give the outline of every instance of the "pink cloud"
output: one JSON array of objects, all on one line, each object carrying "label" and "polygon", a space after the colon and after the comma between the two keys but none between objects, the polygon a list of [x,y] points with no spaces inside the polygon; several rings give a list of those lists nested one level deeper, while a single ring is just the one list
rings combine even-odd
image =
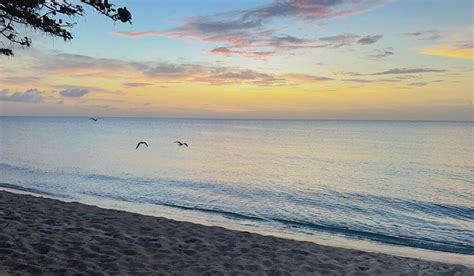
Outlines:
[{"label": "pink cloud", "polygon": [[209,52],[212,54],[222,55],[226,56],[239,55],[250,57],[265,57],[270,56],[274,54],[274,52],[270,51],[245,51],[233,50],[226,47],[220,47],[213,49]]},{"label": "pink cloud", "polygon": [[301,49],[334,48],[354,44],[366,45],[374,43],[380,39],[382,35],[361,37],[356,35],[349,37],[333,37],[335,41],[299,38],[288,36],[276,36],[277,30],[264,28],[268,22],[279,18],[286,18],[310,21],[340,17],[368,11],[377,7],[389,0],[370,0],[364,1],[352,0],[276,0],[269,4],[245,10],[241,10],[215,14],[211,16],[203,16],[190,18],[182,25],[167,31],[158,31],[116,32],[112,34],[132,37],[136,37],[156,35],[176,39],[196,39],[207,42],[224,44],[210,51],[209,53],[229,56],[238,55],[249,57],[262,57],[278,52]]},{"label": "pink cloud", "polygon": [[161,35],[165,35],[166,33],[167,32],[153,31],[139,31],[133,32],[133,31],[131,32],[112,32],[112,34],[120,36],[137,37],[148,36]]}]

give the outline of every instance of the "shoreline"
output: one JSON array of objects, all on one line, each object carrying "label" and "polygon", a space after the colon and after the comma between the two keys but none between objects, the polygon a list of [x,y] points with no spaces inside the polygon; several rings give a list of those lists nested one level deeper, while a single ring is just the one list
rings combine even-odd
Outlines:
[{"label": "shoreline", "polygon": [[269,225],[260,225],[245,223],[225,217],[215,216],[211,216],[206,213],[197,213],[193,210],[184,210],[166,206],[145,204],[146,203],[134,203],[122,201],[117,201],[101,198],[96,199],[88,198],[64,197],[64,195],[58,195],[47,193],[42,191],[4,183],[0,183],[0,191],[5,191],[18,194],[24,194],[49,198],[58,200],[64,202],[78,202],[86,205],[90,205],[105,209],[110,209],[128,212],[148,216],[157,217],[180,221],[189,222],[206,226],[218,226],[230,230],[246,232],[292,240],[311,242],[320,245],[339,248],[357,250],[367,252],[384,254],[436,262],[440,262],[457,265],[458,264],[474,268],[474,255],[432,250],[380,242],[369,240],[359,239],[322,232],[311,234],[304,232],[295,232],[289,233],[282,230],[279,226],[275,225],[269,228]]},{"label": "shoreline", "polygon": [[364,251],[327,246],[305,241],[299,241],[228,229],[215,226],[209,226],[97,207],[75,202],[66,202],[50,198],[0,191],[0,200],[2,207],[0,214],[1,241],[0,246],[0,271],[8,273],[18,272],[35,273],[96,272],[114,273],[118,272],[133,273],[170,272],[201,274],[230,272],[248,274],[262,273],[277,274],[340,274],[351,273],[397,275],[418,272],[469,275],[474,273],[474,268],[455,264],[450,264]]}]

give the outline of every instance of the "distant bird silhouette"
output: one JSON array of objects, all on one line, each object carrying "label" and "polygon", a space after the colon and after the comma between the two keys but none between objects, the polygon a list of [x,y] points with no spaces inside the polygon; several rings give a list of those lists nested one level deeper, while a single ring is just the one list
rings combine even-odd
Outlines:
[{"label": "distant bird silhouette", "polygon": [[180,146],[184,146],[183,145],[187,147],[189,146],[187,145],[189,144],[178,141],[173,142],[176,143]]},{"label": "distant bird silhouette", "polygon": [[91,120],[95,121],[95,122],[99,120],[99,118],[89,118],[89,120]]},{"label": "distant bird silhouette", "polygon": [[142,146],[142,144],[148,147],[148,144],[145,142],[139,142],[136,147],[137,150],[141,144]]}]

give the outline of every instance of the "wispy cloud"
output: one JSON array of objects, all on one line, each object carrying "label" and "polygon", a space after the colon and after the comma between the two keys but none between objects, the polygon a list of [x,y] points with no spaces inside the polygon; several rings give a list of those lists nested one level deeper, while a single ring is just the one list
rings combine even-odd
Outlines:
[{"label": "wispy cloud", "polygon": [[345,34],[341,35],[325,37],[320,38],[319,40],[325,42],[326,42],[330,43],[326,45],[326,47],[333,48],[338,48],[344,46],[349,46],[354,44],[369,45],[375,43],[383,37],[383,35],[379,35],[367,36],[362,37],[358,35],[350,34]]},{"label": "wispy cloud", "polygon": [[152,85],[152,83],[135,82],[128,82],[126,83],[122,83],[122,85],[128,88],[132,88],[141,87]]},{"label": "wispy cloud", "polygon": [[363,83],[370,83],[374,82],[373,80],[361,79],[344,79],[342,80],[348,82]]},{"label": "wispy cloud", "polygon": [[108,92],[108,90],[99,87],[87,86],[78,85],[60,84],[54,84],[49,86],[55,89],[65,90],[66,89],[85,89],[91,91],[104,92]]},{"label": "wispy cloud", "polygon": [[165,34],[167,32],[159,31],[121,31],[117,32],[113,32],[112,34],[120,36],[136,37],[151,36],[161,36]]},{"label": "wispy cloud", "polygon": [[159,64],[145,66],[139,69],[144,75],[155,78],[161,78],[176,77],[176,78],[189,76],[201,72],[205,69],[204,66],[197,64],[183,64],[161,63],[157,63]]},{"label": "wispy cloud", "polygon": [[267,5],[244,11],[242,11],[242,19],[260,21],[277,18],[286,17],[295,17],[306,20],[314,20],[340,17],[365,12],[387,1],[369,0],[365,1],[351,0],[277,0]]},{"label": "wispy cloud", "polygon": [[225,47],[217,47],[219,48],[215,48],[210,51],[211,54],[222,55],[226,56],[239,55],[250,57],[263,58],[273,55],[276,52],[272,51],[250,51],[232,50],[231,48]]},{"label": "wispy cloud", "polygon": [[37,76],[8,76],[4,77],[0,77],[0,83],[11,84],[37,84],[40,80],[41,78]]},{"label": "wispy cloud", "polygon": [[[287,72],[273,73],[245,68],[193,63],[147,62],[134,62],[116,59],[104,59],[81,55],[73,55],[55,52],[36,58],[30,66],[34,68],[47,67],[54,60],[61,59],[62,63],[53,62],[54,66],[53,72],[76,72],[72,76],[80,76],[86,78],[98,78],[107,79],[112,75],[117,73],[117,67],[121,73],[116,76],[123,81],[121,85],[127,88],[143,87],[151,85],[178,83],[194,83],[214,85],[247,84],[258,86],[279,86],[309,83],[320,83],[334,80],[326,76],[318,76],[307,74],[285,73]],[[70,85],[66,84],[54,84],[49,86],[63,97],[76,98],[81,98],[93,92],[100,93],[116,94],[119,92],[99,87]],[[47,69],[41,72],[46,76],[52,72]],[[126,81],[131,79],[140,81]],[[54,55],[59,55],[59,58]]]},{"label": "wispy cloud", "polygon": [[291,78],[291,79],[303,81],[307,83],[311,83],[327,81],[333,80],[333,78],[326,77],[322,76],[317,76],[306,74],[287,74],[285,75]]},{"label": "wispy cloud", "polygon": [[347,16],[368,11],[382,5],[389,1],[383,0],[368,0],[364,1],[356,0],[276,0],[271,3],[254,8],[220,13],[207,16],[194,17],[187,20],[186,23],[170,31],[151,31],[129,32],[117,32],[118,35],[135,36],[160,35],[166,35],[178,37],[186,36],[191,37],[207,37],[211,35],[220,35],[245,31],[255,31],[263,28],[265,23],[271,20],[281,18],[294,18],[312,21]]},{"label": "wispy cloud", "polygon": [[[350,82],[361,83],[372,83],[379,82],[377,83],[390,82],[401,82],[407,80],[412,80],[412,84],[413,83],[421,83],[425,73],[441,73],[448,72],[448,69],[424,68],[394,68],[386,70],[372,73],[362,73],[343,71],[338,71],[333,74],[338,75],[350,76],[354,78],[344,78],[340,81]],[[386,78],[376,80],[370,78],[371,77],[375,77],[378,76],[384,77]],[[362,78],[360,77],[369,77],[369,78]],[[414,82],[414,80],[420,80]],[[442,82],[438,80],[437,82]]]},{"label": "wispy cloud", "polygon": [[278,84],[283,83],[285,79],[265,73],[261,73],[253,70],[246,70],[226,68],[222,68],[213,73],[207,75],[196,77],[195,80],[200,82],[204,82],[212,84],[218,84],[241,83],[249,83],[266,86]]},{"label": "wispy cloud", "polygon": [[356,43],[364,45],[368,45],[376,43],[379,40],[384,36],[382,35],[377,35],[369,36],[371,35],[360,38],[356,42]]},{"label": "wispy cloud", "polygon": [[392,55],[394,55],[394,52],[392,47],[387,47],[389,48],[379,49],[375,49],[373,53],[366,56],[370,59],[376,60],[380,60]]},{"label": "wispy cloud", "polygon": [[428,85],[428,82],[415,82],[407,84],[410,86],[419,87]]},{"label": "wispy cloud", "polygon": [[42,92],[37,89],[29,89],[23,92],[19,91],[11,93],[10,94],[9,89],[3,89],[1,90],[0,91],[0,101],[24,102],[33,103],[39,103],[43,101],[44,97],[43,92]]},{"label": "wispy cloud", "polygon": [[61,96],[66,97],[70,97],[75,98],[82,97],[89,93],[91,91],[85,88],[68,88],[70,89],[65,89],[59,92]]},{"label": "wispy cloud", "polygon": [[[178,39],[196,39],[211,43],[222,43],[209,52],[214,54],[225,55],[239,55],[259,58],[273,54],[279,51],[300,49],[319,48],[336,48],[350,44],[370,45],[381,39],[382,35],[359,36],[355,35],[345,35],[322,38],[320,40],[300,38],[287,35],[277,35],[278,29],[267,28],[267,23],[277,19],[293,19],[313,22],[313,21],[347,16],[368,11],[386,3],[386,0],[369,0],[365,1],[355,0],[275,0],[269,4],[244,10],[240,10],[220,13],[209,16],[190,17],[183,25],[166,31],[155,31],[116,32],[112,34],[123,36],[136,37],[155,35]],[[269,47],[273,50],[264,49]]]},{"label": "wispy cloud", "polygon": [[[303,49],[319,49],[323,48],[330,49],[335,49],[346,46],[359,45],[369,45],[378,42],[384,35],[368,35],[364,36],[353,34],[346,34],[319,38],[304,38],[281,34],[275,34],[276,30],[269,30],[262,32],[255,33],[247,32],[242,32],[230,34],[226,34],[207,36],[203,35],[202,37],[197,36],[195,37],[204,41],[214,43],[223,43],[227,46],[221,46],[210,50],[210,54],[226,55],[224,56],[239,55],[249,57],[255,57],[259,58],[268,56],[285,51]],[[185,34],[176,35],[178,34],[169,35],[169,32],[166,36],[180,39],[187,38]],[[163,35],[163,33],[155,32],[153,33]]]},{"label": "wispy cloud", "polygon": [[47,75],[53,73],[57,75],[61,75],[78,77],[89,76],[108,77],[117,76],[125,69],[126,64],[118,60],[100,58],[96,58],[84,55],[71,54],[54,52],[50,54],[37,54],[32,57],[34,61],[30,69],[40,75]]},{"label": "wispy cloud", "polygon": [[437,30],[431,29],[433,30],[429,30],[419,31],[413,32],[403,33],[403,35],[414,37],[415,37],[421,40],[436,40],[441,38],[441,34],[439,30]]},{"label": "wispy cloud", "polygon": [[391,69],[384,71],[368,74],[373,76],[380,75],[389,75],[406,74],[410,74],[429,73],[437,73],[444,72],[448,71],[444,69],[422,68],[393,68],[395,69]]}]

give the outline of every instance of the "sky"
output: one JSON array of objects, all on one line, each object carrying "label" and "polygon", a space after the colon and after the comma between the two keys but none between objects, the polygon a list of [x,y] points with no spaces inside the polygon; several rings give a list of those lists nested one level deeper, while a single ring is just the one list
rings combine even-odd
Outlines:
[{"label": "sky", "polygon": [[372,120],[428,120],[473,121],[473,67],[474,49],[473,2],[469,0],[251,0],[228,1],[214,0],[186,0],[162,1],[144,0],[124,1],[110,0],[118,7],[126,6],[133,16],[132,24],[115,22],[86,7],[86,16],[75,18],[77,24],[71,29],[75,39],[67,42],[28,29],[22,28],[34,41],[31,49],[16,48],[14,57],[0,57],[0,115],[15,116],[90,116],[206,118],[317,119]]}]

